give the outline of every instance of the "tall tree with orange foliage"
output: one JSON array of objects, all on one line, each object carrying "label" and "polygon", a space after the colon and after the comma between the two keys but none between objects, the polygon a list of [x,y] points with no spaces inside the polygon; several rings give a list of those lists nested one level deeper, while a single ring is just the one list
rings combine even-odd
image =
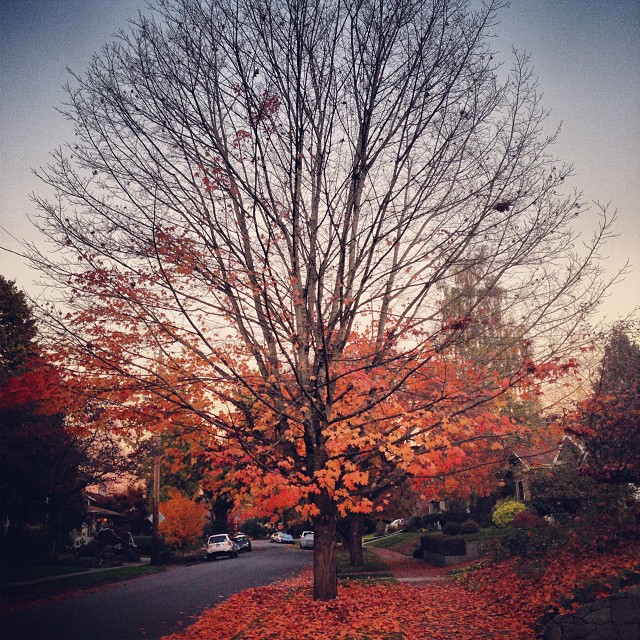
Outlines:
[{"label": "tall tree with orange foliage", "polygon": [[[411,443],[448,425],[460,431],[489,428],[476,415],[478,408],[564,355],[580,337],[579,328],[605,291],[594,259],[612,223],[604,209],[593,241],[580,245],[572,228],[576,215],[588,215],[578,196],[557,193],[572,171],[552,156],[553,136],[541,134],[546,116],[526,56],[516,54],[508,77],[500,78],[487,41],[503,2],[493,0],[474,9],[468,0],[428,3],[404,1],[341,3],[230,0],[159,0],[149,16],[140,16],[70,86],[66,113],[77,129],[74,139],[39,175],[57,192],[54,200],[39,199],[41,231],[59,249],[54,255],[31,248],[32,264],[50,276],[61,297],[42,307],[57,345],[67,344],[64,359],[76,358],[79,385],[112,407],[120,427],[138,410],[137,424],[156,429],[202,430],[235,460],[242,451],[265,474],[268,506],[305,500],[316,531],[314,597],[324,600],[336,597],[335,537],[338,512],[369,508],[357,489],[372,479],[378,453],[392,461],[420,453],[405,471],[420,474],[437,454],[451,462],[459,455],[455,437],[443,434],[431,453]],[[519,340],[536,339],[535,364],[531,348],[520,350],[498,381],[483,376],[477,398],[472,374],[457,405],[444,352],[470,329],[474,311],[443,318],[441,286],[472,266],[480,271],[485,298],[499,288]],[[441,382],[422,398],[414,397],[410,420],[400,412],[417,386],[432,378]],[[367,331],[367,349],[357,357],[349,352],[353,336]],[[280,495],[281,478],[297,477],[296,490]],[[422,410],[425,427],[415,435],[411,430]]]}]

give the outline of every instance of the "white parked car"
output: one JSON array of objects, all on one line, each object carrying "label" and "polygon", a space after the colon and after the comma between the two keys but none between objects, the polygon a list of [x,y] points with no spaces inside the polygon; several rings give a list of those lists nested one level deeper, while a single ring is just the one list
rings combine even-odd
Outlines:
[{"label": "white parked car", "polygon": [[228,534],[218,534],[209,536],[207,543],[207,560],[216,560],[219,555],[225,555],[231,558],[234,558],[238,556],[236,544]]},{"label": "white parked car", "polygon": [[300,541],[300,549],[314,549],[314,531],[304,531],[301,536]]}]

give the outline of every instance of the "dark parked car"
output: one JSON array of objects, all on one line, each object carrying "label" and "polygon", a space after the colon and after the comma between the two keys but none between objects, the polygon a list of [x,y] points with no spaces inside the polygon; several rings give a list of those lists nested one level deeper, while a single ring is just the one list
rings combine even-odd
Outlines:
[{"label": "dark parked car", "polygon": [[251,542],[247,536],[239,532],[233,539],[237,546],[237,552],[252,552],[252,547]]}]

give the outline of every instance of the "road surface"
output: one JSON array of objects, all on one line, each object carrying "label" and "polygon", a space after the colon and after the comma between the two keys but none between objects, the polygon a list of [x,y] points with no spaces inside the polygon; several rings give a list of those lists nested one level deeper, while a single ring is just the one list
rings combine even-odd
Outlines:
[{"label": "road surface", "polygon": [[154,640],[188,626],[205,609],[214,606],[236,592],[249,588],[264,585],[296,574],[304,567],[312,565],[313,553],[293,546],[253,541],[253,552],[241,555],[236,559],[221,558],[214,562],[202,562],[189,566],[170,566],[167,571],[108,586],[103,590],[72,597],[48,604],[37,605],[13,612],[3,613],[0,626],[0,637],[4,640]]}]

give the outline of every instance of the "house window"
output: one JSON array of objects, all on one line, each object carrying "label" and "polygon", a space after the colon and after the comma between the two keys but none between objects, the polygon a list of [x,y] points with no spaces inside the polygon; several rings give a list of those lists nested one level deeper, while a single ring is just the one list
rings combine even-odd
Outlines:
[{"label": "house window", "polygon": [[516,498],[521,501],[526,501],[524,482],[520,480],[516,482]]}]

